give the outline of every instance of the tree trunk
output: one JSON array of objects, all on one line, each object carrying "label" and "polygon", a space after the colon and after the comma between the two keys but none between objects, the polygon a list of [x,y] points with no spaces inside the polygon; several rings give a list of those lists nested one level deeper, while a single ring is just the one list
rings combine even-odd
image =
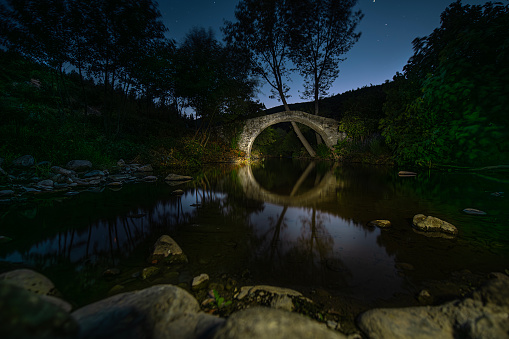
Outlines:
[{"label": "tree trunk", "polygon": [[[291,124],[293,128],[299,139],[306,149],[311,157],[315,157],[317,155],[316,154],[313,149],[309,143],[302,134],[299,128],[296,123],[292,121]],[[285,98],[281,91],[280,90],[280,95],[282,99],[285,109],[285,111],[290,111],[289,105],[287,103]]]}]

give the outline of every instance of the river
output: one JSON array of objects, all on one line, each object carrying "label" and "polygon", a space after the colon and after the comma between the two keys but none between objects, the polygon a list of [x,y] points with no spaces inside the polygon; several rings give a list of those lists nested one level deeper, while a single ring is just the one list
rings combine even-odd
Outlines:
[{"label": "river", "polygon": [[[0,272],[27,266],[48,276],[67,300],[78,306],[106,297],[113,286],[126,286],[130,290],[160,283],[189,285],[194,276],[206,272],[213,280],[231,276],[241,284],[261,284],[292,288],[311,296],[324,290],[330,298],[338,296],[371,305],[386,305],[397,299],[412,300],[417,292],[439,281],[442,286],[459,272],[479,275],[509,269],[509,205],[505,196],[509,191],[508,181],[469,173],[423,172],[414,177],[399,177],[395,168],[352,164],[338,164],[291,159],[269,159],[252,166],[217,165],[195,174],[193,181],[175,186],[164,182],[127,184],[120,190],[85,191],[70,198],[55,194],[28,200],[21,204],[0,206],[0,235],[9,236],[13,241],[0,244]],[[149,265],[147,259],[157,238],[164,234],[170,235],[180,245],[190,262],[145,280],[140,279],[139,272]],[[416,233],[411,225],[412,216],[419,213],[435,216],[456,226],[460,232],[454,239],[429,237]],[[388,229],[367,226],[374,219],[390,219],[392,226]],[[461,211],[466,208],[475,208],[487,212],[485,216],[469,215]],[[104,274],[114,269],[117,274],[110,278]],[[172,194],[177,189],[183,189],[183,195]]]}]

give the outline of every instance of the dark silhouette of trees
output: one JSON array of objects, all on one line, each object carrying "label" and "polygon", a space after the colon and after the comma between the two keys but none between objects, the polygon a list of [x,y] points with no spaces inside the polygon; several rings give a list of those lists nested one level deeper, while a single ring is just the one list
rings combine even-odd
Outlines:
[{"label": "dark silhouette of trees", "polygon": [[219,120],[231,119],[236,116],[244,114],[252,99],[256,82],[251,76],[251,64],[249,60],[249,55],[244,54],[243,50],[230,46],[224,46],[216,40],[211,29],[195,28],[187,35],[185,40],[176,52],[175,63],[175,94],[185,100],[185,106],[193,108],[197,116],[202,118],[202,124],[207,120],[207,125],[203,131],[200,143],[205,145],[208,138],[208,131],[213,122]]},{"label": "dark silhouette of trees", "polygon": [[314,113],[319,116],[319,100],[324,97],[339,74],[339,63],[345,60],[342,56],[359,40],[361,34],[355,32],[357,25],[363,16],[360,11],[352,12],[352,8],[357,4],[356,0],[306,0],[302,1],[288,1],[289,7],[291,59],[305,80],[303,98],[312,98],[314,102]]},{"label": "dark silhouette of trees", "polygon": [[392,146],[400,162],[411,162],[422,165],[443,164],[498,164],[508,162],[509,146],[508,118],[506,108],[509,104],[509,33],[509,5],[487,3],[482,6],[463,5],[458,1],[451,4],[441,15],[441,25],[428,36],[414,40],[414,54],[404,69],[404,74],[397,74],[390,88],[385,109],[386,116],[382,121],[383,135]]},{"label": "dark silhouette of trees", "polygon": [[[289,32],[287,6],[285,0],[243,0],[237,5],[235,13],[236,22],[227,22],[223,28],[226,40],[229,44],[237,45],[251,53],[254,65],[253,70],[271,86],[272,96],[282,101],[286,111],[290,110],[286,100],[289,88],[287,84],[290,72],[286,65],[290,60]],[[315,152],[300,131],[296,123],[292,122],[292,126],[301,141],[311,156],[315,156]]]}]

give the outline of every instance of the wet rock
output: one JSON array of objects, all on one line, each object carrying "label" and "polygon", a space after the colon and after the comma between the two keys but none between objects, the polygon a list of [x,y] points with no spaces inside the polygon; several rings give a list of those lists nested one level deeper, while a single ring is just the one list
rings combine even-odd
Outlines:
[{"label": "wet rock", "polygon": [[88,172],[83,175],[83,178],[88,178],[97,177],[101,178],[105,176],[107,174],[103,171],[97,170],[93,170]]},{"label": "wet rock", "polygon": [[254,286],[245,286],[241,287],[240,293],[235,297],[240,300],[249,295],[253,295],[258,292],[268,293],[272,295],[277,295],[297,297],[302,297],[302,294],[299,292],[291,289],[272,286],[264,285],[258,285]]},{"label": "wet rock", "polygon": [[49,179],[45,179],[47,180],[43,180],[37,183],[38,186],[45,187],[53,187],[54,183],[53,180]]},{"label": "wet rock", "polygon": [[142,270],[141,277],[144,281],[145,280],[155,275],[160,272],[160,268],[153,266],[145,268]]},{"label": "wet rock", "polygon": [[323,339],[326,338],[346,338],[346,336],[328,329],[324,326],[317,322],[298,314],[269,308],[259,307],[255,307],[235,313],[229,317],[223,327],[218,330],[213,337],[215,339],[226,339],[241,338],[246,339],[257,338],[269,338],[273,339],[288,338],[302,339],[307,338]]},{"label": "wet rock", "polygon": [[477,209],[471,208],[466,208],[462,210],[464,211],[463,212],[470,215],[487,215],[487,213],[483,211]]},{"label": "wet rock", "polygon": [[14,195],[15,191],[11,190],[0,190],[0,197],[8,197]]},{"label": "wet rock", "polygon": [[469,298],[457,300],[433,307],[429,306],[387,309],[374,309],[361,314],[358,320],[358,324],[362,331],[370,338],[470,338],[507,338],[509,331],[509,276],[498,272],[493,279],[489,281]]},{"label": "wet rock", "polygon": [[431,294],[428,290],[423,289],[423,290],[420,291],[417,297],[418,302],[424,305],[428,305],[433,303],[433,298]]},{"label": "wet rock", "polygon": [[0,174],[4,175],[5,176],[9,176],[7,172],[1,167],[0,168]]},{"label": "wet rock", "polygon": [[126,288],[122,285],[116,284],[118,285],[113,286],[108,292],[109,295],[111,295],[119,293],[125,289]]},{"label": "wet rock", "polygon": [[403,177],[413,177],[417,175],[417,173],[409,171],[399,171],[398,174],[398,176]]},{"label": "wet rock", "polygon": [[70,170],[77,172],[81,172],[90,170],[92,168],[92,164],[90,161],[86,160],[72,160],[67,163],[65,167]]},{"label": "wet rock", "polygon": [[180,190],[174,190],[172,193],[172,195],[183,195],[185,192],[184,191],[179,189]]},{"label": "wet rock", "polygon": [[126,166],[126,164],[124,160],[123,159],[119,159],[121,160],[117,161],[117,166],[122,167]]},{"label": "wet rock", "polygon": [[30,167],[34,165],[35,163],[33,156],[29,155],[25,155],[20,157],[19,157],[14,160],[13,159],[12,165],[15,167]]},{"label": "wet rock", "polygon": [[78,321],[81,329],[79,338],[124,338],[128,339],[143,338],[199,338],[212,333],[222,324],[224,320],[199,312],[199,304],[193,296],[181,288],[170,285],[157,285],[143,290],[118,294],[98,302],[86,306],[72,313],[73,317]]},{"label": "wet rock", "polygon": [[171,264],[186,263],[188,262],[187,258],[178,244],[171,237],[167,235],[163,235],[155,243],[153,252],[149,259],[150,262],[153,263],[163,262]]},{"label": "wet rock", "polygon": [[53,301],[49,301],[47,296],[42,296],[10,283],[0,282],[0,316],[2,323],[0,327],[0,337],[5,338],[24,338],[31,339],[58,338],[62,339],[67,338],[75,338],[78,332],[78,324],[68,313],[70,305],[62,301],[61,307]]},{"label": "wet rock", "polygon": [[284,310],[290,312],[294,310],[295,306],[294,306],[292,298],[287,295],[278,295],[274,296],[271,302],[271,308],[279,309]]},{"label": "wet rock", "polygon": [[123,185],[122,182],[116,181],[112,182],[111,182],[106,185],[109,187],[121,187]]},{"label": "wet rock", "polygon": [[13,284],[33,293],[43,295],[57,295],[59,294],[55,288],[54,284],[46,277],[39,273],[32,270],[26,269],[19,269],[0,274],[0,282],[4,282],[8,283]]},{"label": "wet rock", "polygon": [[57,174],[59,174],[65,176],[72,176],[76,174],[74,171],[70,170],[57,166],[52,166],[50,169],[51,172]]},{"label": "wet rock", "polygon": [[147,177],[143,178],[143,181],[148,182],[156,182],[158,180],[157,176],[145,176]]},{"label": "wet rock", "polygon": [[397,262],[399,263],[396,263],[395,267],[399,270],[413,271],[415,269],[414,266],[408,263],[401,262]]},{"label": "wet rock", "polygon": [[165,178],[166,181],[179,181],[192,180],[193,178],[189,176],[180,175],[169,173]]},{"label": "wet rock", "polygon": [[209,280],[209,276],[206,274],[201,274],[201,275],[194,277],[192,283],[192,289],[194,290],[198,290],[206,288],[208,284]]},{"label": "wet rock", "polygon": [[138,168],[137,169],[138,172],[152,172],[153,170],[152,166],[149,164],[147,165],[145,165]]},{"label": "wet rock", "polygon": [[12,241],[12,238],[5,236],[0,235],[0,244],[5,243]]},{"label": "wet rock", "polygon": [[367,225],[372,227],[387,228],[391,227],[391,222],[388,220],[372,220],[374,221],[370,221]]},{"label": "wet rock", "polygon": [[430,216],[426,216],[422,214],[418,214],[413,217],[413,226],[419,230],[425,232],[443,232],[449,234],[456,235],[458,232],[457,228],[453,225],[438,218]]}]

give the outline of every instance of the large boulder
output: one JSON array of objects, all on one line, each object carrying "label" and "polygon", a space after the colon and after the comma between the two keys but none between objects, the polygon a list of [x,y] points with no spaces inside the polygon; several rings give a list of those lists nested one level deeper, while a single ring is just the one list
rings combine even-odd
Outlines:
[{"label": "large boulder", "polygon": [[255,307],[235,313],[229,317],[223,327],[216,332],[213,339],[235,339],[239,338],[248,339],[268,338],[275,339],[301,339],[307,338],[323,339],[328,338],[333,339],[346,338],[346,336],[328,329],[324,325],[298,314],[285,311],[262,307]]},{"label": "large boulder", "polygon": [[386,309],[374,309],[361,314],[358,319],[358,324],[361,330],[370,338],[424,338],[429,339],[442,338],[447,339],[460,338],[509,338],[509,277],[501,273],[497,273],[487,284],[474,293],[472,297],[446,303],[439,306],[432,306]]},{"label": "large boulder", "polygon": [[18,286],[28,291],[41,295],[57,295],[59,294],[54,285],[48,278],[41,274],[32,270],[28,269],[18,269],[1,274],[0,275],[0,282],[10,283],[10,284]]},{"label": "large boulder", "polygon": [[435,217],[431,216],[426,216],[422,214],[418,214],[413,217],[413,225],[417,230],[425,232],[441,232],[449,234],[456,235],[458,232],[457,228],[453,225],[447,222]]},{"label": "large boulder", "polygon": [[78,326],[76,322],[65,309],[47,299],[46,297],[24,289],[25,288],[1,281],[0,284],[0,317],[1,321],[0,332],[0,338],[40,339],[49,338],[56,339],[75,338],[78,333]]},{"label": "large boulder", "polygon": [[86,306],[75,311],[72,315],[80,325],[80,338],[128,339],[149,338],[200,338],[213,331],[225,321],[207,314],[199,313],[199,305],[195,298],[186,291],[176,286],[168,285],[157,285],[138,291],[122,293]]}]

